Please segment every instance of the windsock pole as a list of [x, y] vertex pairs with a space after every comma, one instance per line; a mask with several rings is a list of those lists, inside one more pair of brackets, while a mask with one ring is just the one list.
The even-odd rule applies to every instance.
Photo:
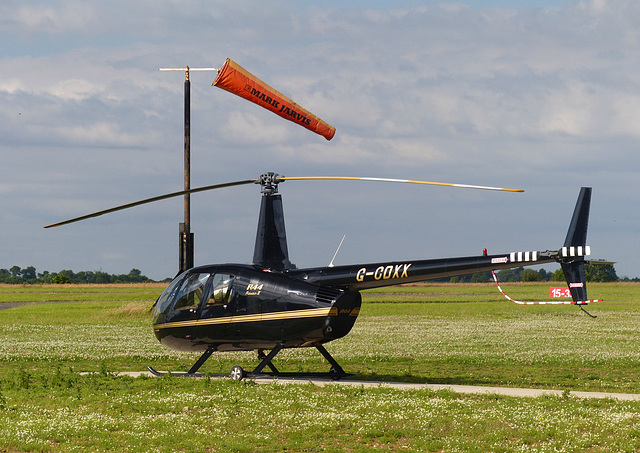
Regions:
[[[218, 71], [218, 68], [190, 68], [187, 66], [183, 68], [159, 68], [159, 71], [185, 71], [184, 94], [184, 191], [190, 190], [190, 75], [190, 71]], [[190, 194], [184, 194], [184, 222], [179, 224], [179, 273], [194, 267], [194, 236], [190, 229]]]

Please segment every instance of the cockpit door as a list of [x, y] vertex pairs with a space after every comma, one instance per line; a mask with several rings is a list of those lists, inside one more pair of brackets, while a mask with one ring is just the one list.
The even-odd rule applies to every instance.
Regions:
[[237, 307], [237, 295], [235, 287], [235, 276], [228, 274], [218, 273], [212, 275], [209, 284], [209, 291], [207, 299], [202, 301], [199, 313], [199, 317], [205, 325], [209, 326], [208, 331], [211, 338], [216, 340], [235, 341], [238, 339], [237, 325], [233, 322], [233, 317], [236, 313]]
[[234, 276], [227, 274], [218, 273], [211, 276], [209, 294], [206, 300], [201, 301], [200, 318], [215, 318], [233, 315], [235, 310], [234, 289]]

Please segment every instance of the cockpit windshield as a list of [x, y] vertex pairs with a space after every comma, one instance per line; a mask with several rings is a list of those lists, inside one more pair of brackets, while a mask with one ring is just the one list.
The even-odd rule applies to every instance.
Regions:
[[203, 297], [206, 297], [205, 290], [205, 286], [210, 275], [209, 273], [198, 273], [190, 274], [186, 272], [175, 279], [165, 290], [161, 295], [158, 300], [155, 307], [153, 320], [154, 324], [158, 323], [165, 322], [169, 313], [173, 311], [195, 313]]

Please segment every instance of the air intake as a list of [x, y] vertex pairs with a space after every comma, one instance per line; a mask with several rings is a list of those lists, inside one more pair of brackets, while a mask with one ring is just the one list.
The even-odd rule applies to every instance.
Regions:
[[316, 298], [317, 302], [328, 304], [333, 304], [341, 294], [345, 291], [337, 289], [328, 287], [320, 287], [317, 294]]

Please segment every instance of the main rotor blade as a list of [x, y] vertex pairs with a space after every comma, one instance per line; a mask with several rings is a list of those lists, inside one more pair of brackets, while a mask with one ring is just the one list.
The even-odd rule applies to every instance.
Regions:
[[219, 184], [200, 187], [188, 190], [180, 191], [154, 197], [130, 203], [78, 217], [57, 223], [45, 226], [44, 228], [51, 228], [60, 226], [103, 215], [137, 206], [183, 195], [222, 188], [247, 184], [255, 183], [257, 179], [251, 179], [249, 180], [245, 180]]
[[279, 180], [353, 180], [374, 181], [385, 182], [406, 183], [419, 184], [434, 185], [455, 187], [498, 191], [519, 192], [525, 192], [521, 189], [515, 189], [503, 188], [484, 186], [437, 182], [413, 180], [394, 179], [384, 178], [358, 177], [310, 176], [312, 177], [286, 177], [282, 176]]

